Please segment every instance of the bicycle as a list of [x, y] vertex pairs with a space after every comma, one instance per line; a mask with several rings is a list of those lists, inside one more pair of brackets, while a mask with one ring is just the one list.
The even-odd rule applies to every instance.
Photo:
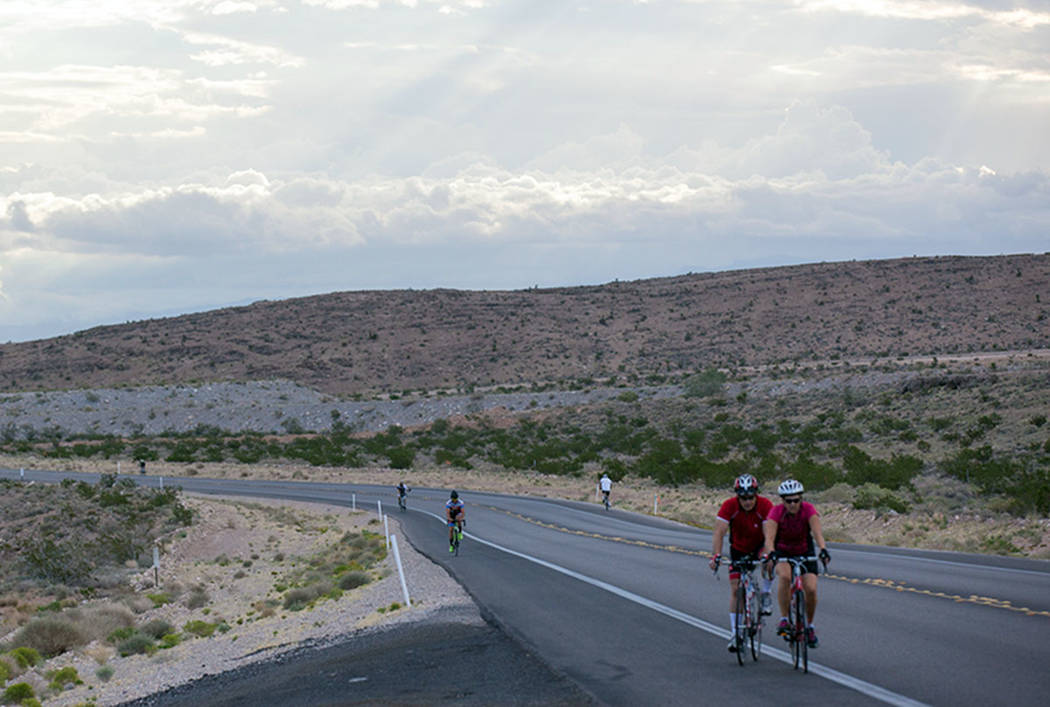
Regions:
[[810, 561], [816, 561], [817, 557], [785, 557], [776, 559], [790, 563], [792, 567], [790, 605], [788, 617], [789, 627], [789, 634], [785, 637], [790, 645], [794, 669], [798, 669], [801, 662], [804, 673], [808, 673], [808, 651], [806, 611], [806, 597], [802, 582], [802, 576], [808, 572], [806, 563]]
[[[737, 616], [736, 628], [733, 638], [735, 642], [738, 664], [743, 666], [745, 649], [749, 649], [753, 661], [757, 661], [761, 653], [763, 623], [761, 609], [760, 593], [756, 586], [753, 574], [757, 564], [756, 560], [746, 558], [731, 562], [730, 569], [740, 573], [740, 578], [734, 601], [734, 611]], [[718, 568], [715, 572], [717, 577]]]
[[451, 546], [453, 555], [458, 557], [460, 545], [463, 537], [463, 532], [462, 528], [466, 521], [450, 521], [449, 524], [453, 529]]
[[398, 494], [398, 506], [401, 511], [407, 511], [407, 501], [406, 494]]
[[602, 494], [602, 502], [605, 510], [608, 511], [610, 510], [609, 493], [604, 491]]

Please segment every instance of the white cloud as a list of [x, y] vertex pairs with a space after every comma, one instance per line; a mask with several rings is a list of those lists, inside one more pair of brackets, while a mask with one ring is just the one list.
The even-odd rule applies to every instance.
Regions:
[[443, 0], [145, 0], [136, 3], [10, 0], [0, 5], [0, 252], [4, 277], [0, 322], [45, 333], [160, 311], [355, 287], [507, 287], [609, 280], [751, 264], [941, 252], [980, 253], [1047, 249], [1050, 153], [1046, 11], [1040, 4], [935, 0], [803, 0], [555, 2]]

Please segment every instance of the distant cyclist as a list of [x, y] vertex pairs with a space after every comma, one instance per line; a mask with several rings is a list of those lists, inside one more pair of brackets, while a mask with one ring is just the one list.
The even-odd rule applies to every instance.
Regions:
[[609, 504], [609, 499], [612, 483], [612, 482], [607, 473], [604, 472], [599, 482], [599, 488], [600, 488], [604, 505], [608, 508]]
[[819, 558], [826, 568], [831, 558], [826, 546], [819, 514], [813, 505], [802, 500], [803, 486], [798, 480], [787, 479], [777, 489], [783, 503], [773, 508], [764, 524], [765, 543], [763, 550], [764, 556], [777, 562], [775, 571], [779, 577], [778, 600], [781, 616], [776, 633], [786, 638], [791, 630], [787, 616], [789, 612], [791, 583], [791, 565], [781, 560], [788, 557], [808, 558], [805, 565], [807, 571], [802, 578], [806, 602], [807, 628], [806, 635], [808, 647], [816, 648], [819, 644], [813, 624], [817, 602], [818, 568], [814, 549], [819, 547]]
[[400, 481], [396, 488], [398, 495], [398, 502], [400, 507], [404, 508], [406, 500], [406, 495], [411, 489], [402, 481]]
[[[749, 559], [758, 562], [764, 541], [763, 524], [774, 506], [769, 499], [758, 495], [759, 487], [757, 480], [750, 474], [743, 474], [734, 481], [735, 496], [726, 500], [722, 505], [716, 517], [713, 534], [712, 556], [709, 564], [712, 570], [717, 570], [722, 558], [721, 554], [724, 536], [729, 532], [729, 549], [731, 562]], [[740, 579], [740, 572], [731, 565], [730, 574], [730, 624], [731, 636], [735, 634], [738, 618], [734, 602]], [[772, 581], [763, 574], [760, 594], [762, 615], [770, 615], [772, 610], [770, 592]], [[736, 652], [736, 640], [731, 638], [728, 648], [730, 652]]]
[[449, 499], [446, 504], [446, 516], [449, 532], [450, 553], [455, 551], [454, 540], [454, 533], [458, 532], [461, 533], [465, 520], [465, 511], [463, 502], [459, 499], [457, 491], [452, 490]]

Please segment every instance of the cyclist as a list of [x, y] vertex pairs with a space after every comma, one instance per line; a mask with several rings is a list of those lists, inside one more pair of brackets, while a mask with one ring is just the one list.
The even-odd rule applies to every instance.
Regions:
[[446, 504], [446, 516], [449, 532], [450, 553], [455, 551], [454, 543], [454, 533], [458, 532], [462, 533], [462, 528], [465, 521], [465, 513], [463, 501], [459, 500], [457, 491], [452, 490], [449, 499]]
[[764, 523], [765, 544], [763, 550], [763, 560], [769, 565], [776, 561], [776, 572], [779, 578], [778, 601], [781, 615], [777, 633], [787, 639], [790, 629], [788, 618], [791, 586], [791, 565], [780, 560], [787, 557], [807, 557], [806, 566], [807, 572], [801, 576], [805, 593], [807, 623], [806, 638], [808, 647], [817, 648], [818, 641], [813, 623], [817, 604], [817, 589], [818, 567], [814, 556], [815, 546], [819, 549], [819, 558], [826, 568], [831, 559], [824, 539], [820, 517], [814, 506], [802, 500], [803, 486], [798, 480], [788, 479], [779, 484], [778, 491], [782, 503], [774, 507]]
[[398, 501], [400, 506], [404, 506], [407, 494], [411, 489], [402, 481], [394, 488], [396, 488], [398, 496]]
[[[709, 564], [712, 570], [717, 570], [722, 559], [721, 551], [724, 537], [728, 531], [730, 540], [729, 544], [730, 558], [733, 563], [743, 559], [758, 560], [763, 546], [763, 523], [774, 506], [769, 499], [758, 495], [759, 487], [757, 480], [750, 474], [742, 474], [734, 482], [735, 495], [723, 503], [716, 517], [713, 534], [712, 556]], [[731, 566], [730, 575], [730, 624], [731, 636], [735, 634], [738, 618], [734, 602], [740, 579], [740, 572]], [[763, 574], [760, 594], [762, 615], [768, 615], [772, 612], [770, 593], [772, 581]], [[731, 637], [728, 647], [730, 652], [736, 652], [736, 641]]]
[[599, 486], [602, 494], [603, 502], [606, 506], [608, 505], [612, 482], [607, 473], [604, 472], [599, 482]]

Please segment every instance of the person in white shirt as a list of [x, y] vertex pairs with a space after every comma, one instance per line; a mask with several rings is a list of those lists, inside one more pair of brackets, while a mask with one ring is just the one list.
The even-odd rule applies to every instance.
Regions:
[[612, 482], [607, 473], [604, 473], [599, 482], [599, 486], [603, 499], [603, 503], [608, 509], [609, 503], [609, 498]]

